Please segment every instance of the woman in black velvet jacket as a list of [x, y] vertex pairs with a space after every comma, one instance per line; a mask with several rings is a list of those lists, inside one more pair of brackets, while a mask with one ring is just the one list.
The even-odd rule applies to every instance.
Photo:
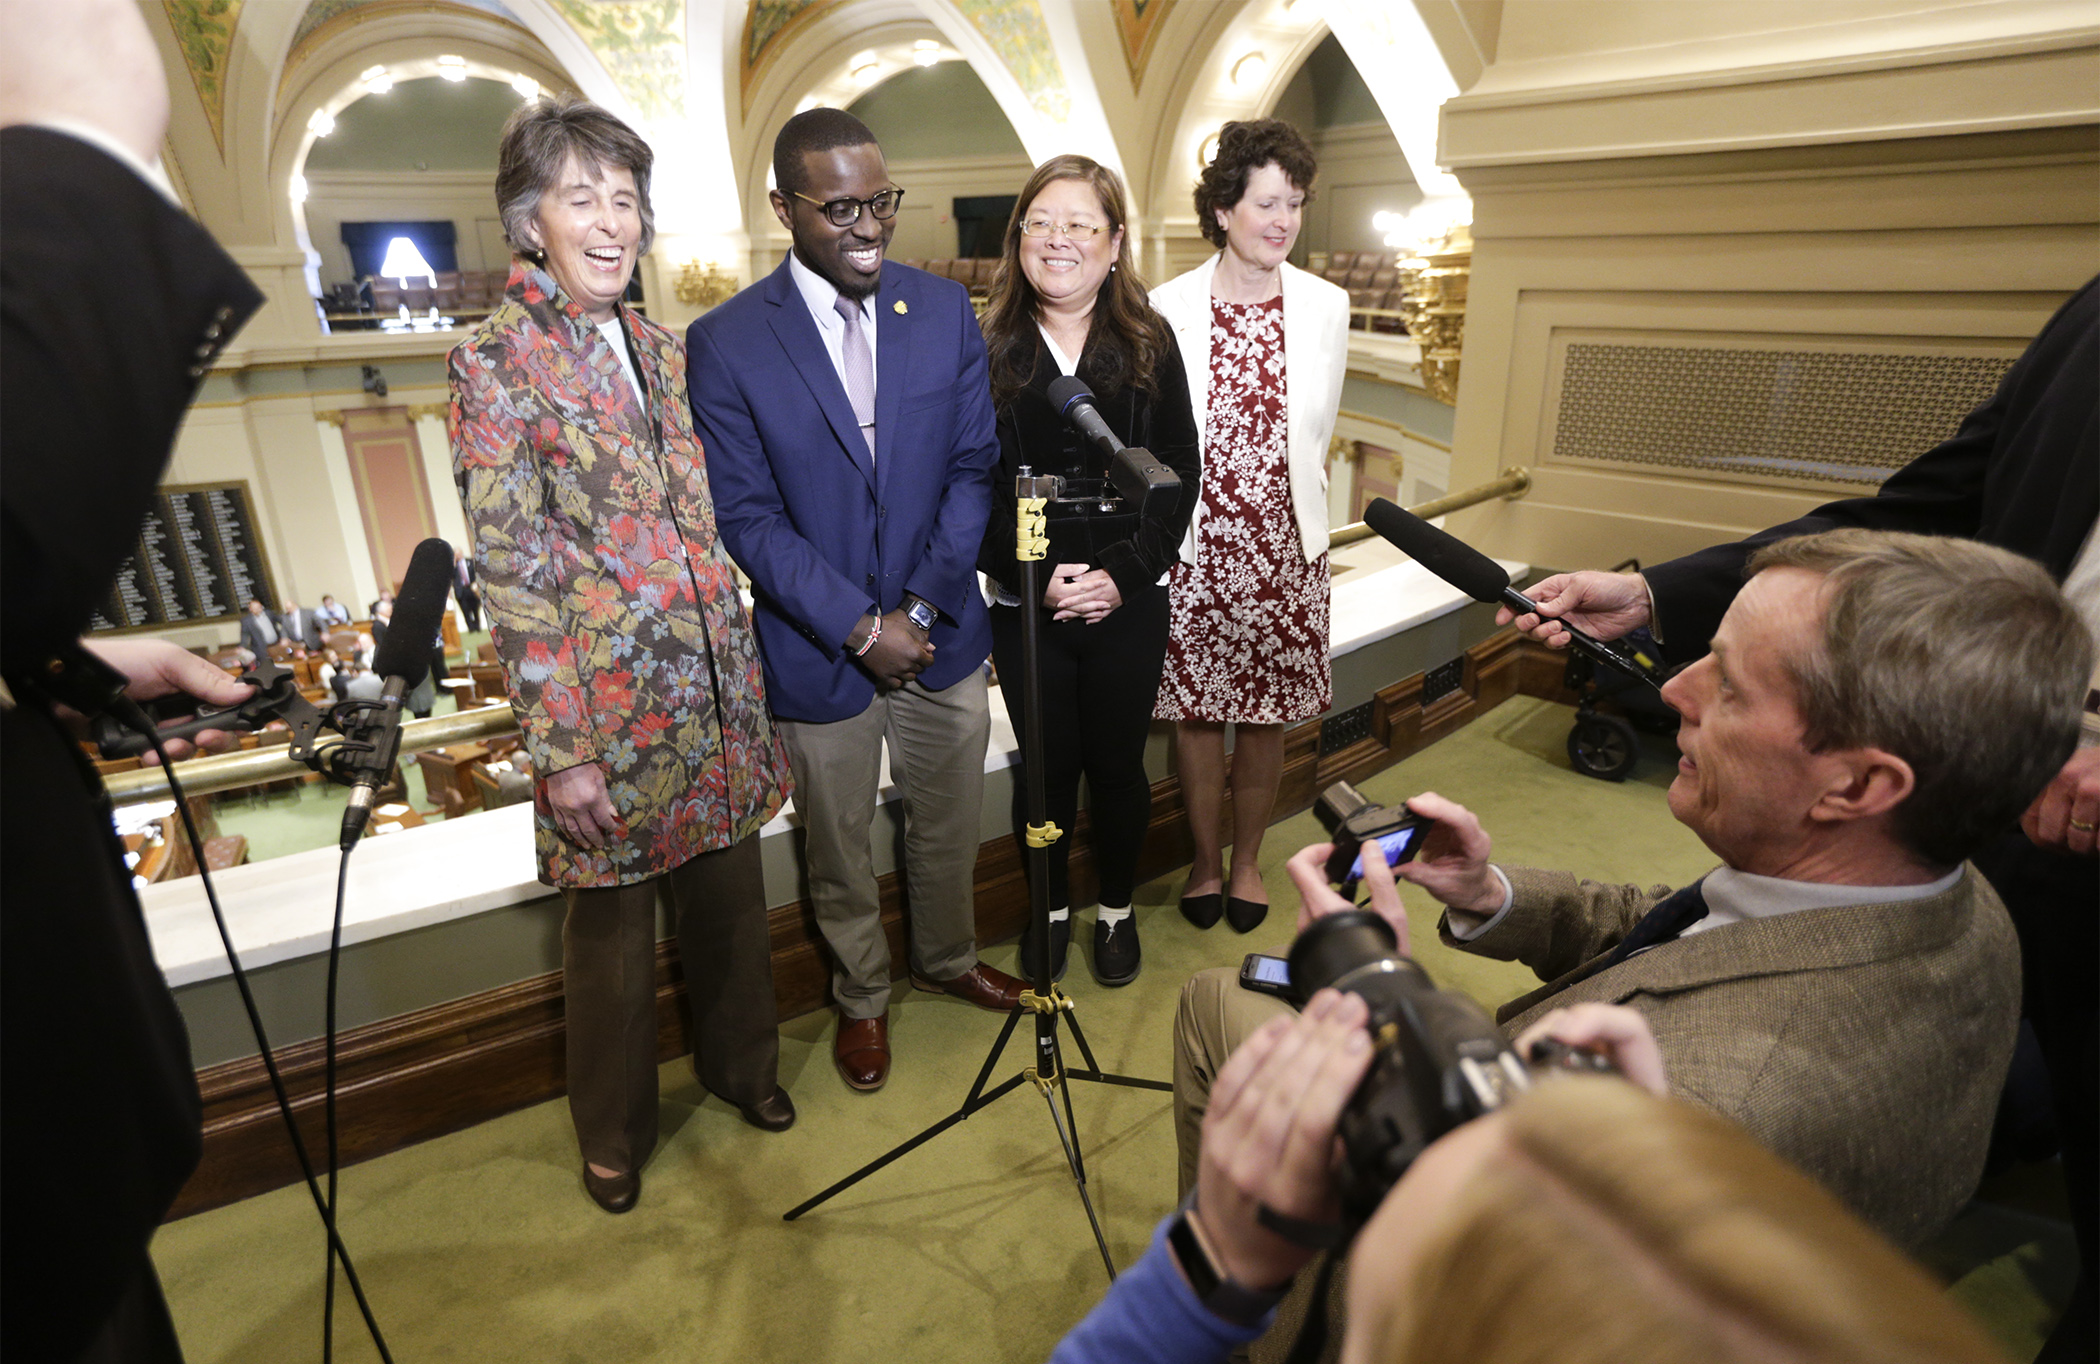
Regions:
[[[995, 504], [978, 564], [994, 584], [993, 652], [1016, 733], [1022, 730], [1020, 572], [1015, 557], [1014, 480], [1021, 466], [1068, 479], [1067, 498], [1049, 507], [1049, 578], [1039, 609], [1044, 775], [1050, 820], [1068, 834], [1050, 847], [1050, 971], [1061, 978], [1071, 929], [1066, 866], [1081, 774], [1087, 778], [1099, 899], [1091, 969], [1103, 985], [1125, 985], [1139, 973], [1140, 951], [1130, 900], [1151, 806], [1143, 754], [1168, 638], [1166, 579], [1198, 495], [1197, 437], [1185, 375], [1172, 331], [1151, 306], [1129, 260], [1126, 196], [1116, 174], [1083, 156], [1066, 155], [1038, 166], [1018, 198], [984, 326], [1002, 455]], [[1181, 478], [1181, 493], [1165, 515], [1142, 516], [1114, 501], [1104, 458], [1050, 404], [1046, 390], [1061, 375], [1074, 374], [1093, 389], [1104, 421], [1127, 445], [1145, 448]], [[1042, 945], [1031, 935], [1023, 941], [1023, 964], [1032, 977]], [[1016, 783], [1016, 832], [1025, 824], [1025, 783]]]

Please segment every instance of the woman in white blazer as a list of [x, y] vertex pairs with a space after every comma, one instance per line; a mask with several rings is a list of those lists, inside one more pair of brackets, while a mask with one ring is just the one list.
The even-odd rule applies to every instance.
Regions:
[[[1336, 418], [1347, 357], [1347, 293], [1288, 264], [1317, 168], [1312, 150], [1297, 130], [1278, 120], [1227, 123], [1194, 192], [1198, 222], [1220, 254], [1153, 291], [1152, 303], [1174, 328], [1189, 383], [1203, 464], [1202, 495], [1172, 574], [1170, 644], [1156, 715], [1177, 722], [1177, 765], [1195, 851], [1180, 910], [1201, 929], [1224, 917], [1241, 933], [1263, 922], [1269, 902], [1256, 859], [1280, 781], [1285, 727], [1323, 714], [1329, 705], [1327, 450]], [[1234, 728], [1232, 857], [1229, 880], [1222, 853], [1227, 726]]]

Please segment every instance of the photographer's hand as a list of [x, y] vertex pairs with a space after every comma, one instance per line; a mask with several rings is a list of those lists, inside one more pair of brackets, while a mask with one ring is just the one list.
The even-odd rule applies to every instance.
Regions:
[[1324, 990], [1315, 995], [1302, 1015], [1274, 1018], [1236, 1051], [1218, 1074], [1204, 1121], [1196, 1205], [1191, 1214], [1224, 1270], [1242, 1287], [1266, 1291], [1287, 1282], [1315, 1253], [1270, 1231], [1257, 1220], [1261, 1205], [1302, 1221], [1331, 1222], [1341, 1207], [1332, 1172], [1337, 1158], [1335, 1128], [1340, 1111], [1368, 1068], [1372, 1054], [1361, 997]]
[[[1334, 845], [1322, 843], [1303, 848], [1287, 862], [1286, 869], [1301, 895], [1297, 928], [1301, 932], [1320, 916], [1358, 907], [1335, 891], [1326, 881], [1325, 867]], [[1408, 922], [1392, 872], [1382, 856], [1373, 855], [1366, 860], [1361, 884], [1369, 891], [1368, 909], [1385, 919], [1394, 931], [1400, 955], [1408, 955], [1410, 942]]]
[[1661, 1051], [1646, 1016], [1631, 1007], [1588, 1002], [1552, 1011], [1527, 1028], [1514, 1042], [1518, 1055], [1527, 1055], [1532, 1044], [1542, 1039], [1553, 1039], [1572, 1047], [1601, 1051], [1623, 1078], [1656, 1095], [1667, 1096], [1669, 1090]]
[[1492, 842], [1475, 816], [1463, 807], [1430, 791], [1405, 801], [1406, 808], [1436, 822], [1424, 835], [1421, 851], [1414, 860], [1397, 869], [1397, 876], [1423, 888], [1443, 905], [1478, 914], [1494, 914], [1505, 902], [1505, 886], [1489, 865]]
[[[147, 701], [178, 694], [190, 696], [213, 708], [226, 708], [249, 699], [255, 688], [236, 680], [216, 665], [164, 639], [138, 639], [82, 640], [84, 646], [129, 679], [124, 694], [134, 701]], [[239, 733], [205, 729], [189, 740], [169, 739], [163, 742], [173, 760], [181, 761], [197, 750], [221, 751], [235, 746]], [[141, 765], [158, 765], [158, 756], [150, 751], [140, 756]]]

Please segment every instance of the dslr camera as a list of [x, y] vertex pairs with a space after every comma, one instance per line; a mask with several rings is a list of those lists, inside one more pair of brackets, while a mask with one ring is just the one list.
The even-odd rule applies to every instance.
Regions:
[[[1376, 913], [1354, 908], [1319, 917], [1298, 936], [1288, 953], [1289, 980], [1302, 1001], [1324, 987], [1354, 992], [1366, 1002], [1373, 1063], [1342, 1111], [1337, 1127], [1345, 1154], [1340, 1179], [1344, 1226], [1350, 1235], [1364, 1223], [1421, 1152], [1457, 1126], [1504, 1106], [1551, 1070], [1615, 1073], [1610, 1061], [1595, 1053], [1543, 1039], [1519, 1057], [1489, 1013], [1465, 994], [1437, 987], [1423, 968], [1398, 953], [1394, 929]], [[1336, 853], [1328, 868], [1330, 880], [1349, 884], [1359, 850], [1401, 837], [1411, 840], [1392, 860], [1404, 860], [1428, 822], [1399, 807], [1375, 807], [1345, 783], [1338, 783], [1319, 798], [1320, 817], [1335, 837]]]
[[1361, 858], [1367, 845], [1382, 850], [1389, 866], [1397, 866], [1415, 857], [1422, 839], [1434, 822], [1401, 806], [1376, 806], [1345, 780], [1324, 789], [1315, 804], [1315, 814], [1335, 848], [1325, 868], [1326, 879], [1345, 897], [1353, 897], [1363, 873]]

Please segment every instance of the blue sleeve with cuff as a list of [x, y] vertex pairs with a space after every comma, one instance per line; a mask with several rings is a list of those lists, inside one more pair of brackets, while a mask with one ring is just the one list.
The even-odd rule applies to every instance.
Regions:
[[1273, 1311], [1252, 1326], [1240, 1326], [1222, 1319], [1205, 1308], [1176, 1266], [1165, 1240], [1171, 1216], [1157, 1226], [1146, 1254], [1115, 1282], [1099, 1304], [1057, 1345], [1050, 1364], [1221, 1364], [1235, 1348], [1264, 1334], [1273, 1318]]

